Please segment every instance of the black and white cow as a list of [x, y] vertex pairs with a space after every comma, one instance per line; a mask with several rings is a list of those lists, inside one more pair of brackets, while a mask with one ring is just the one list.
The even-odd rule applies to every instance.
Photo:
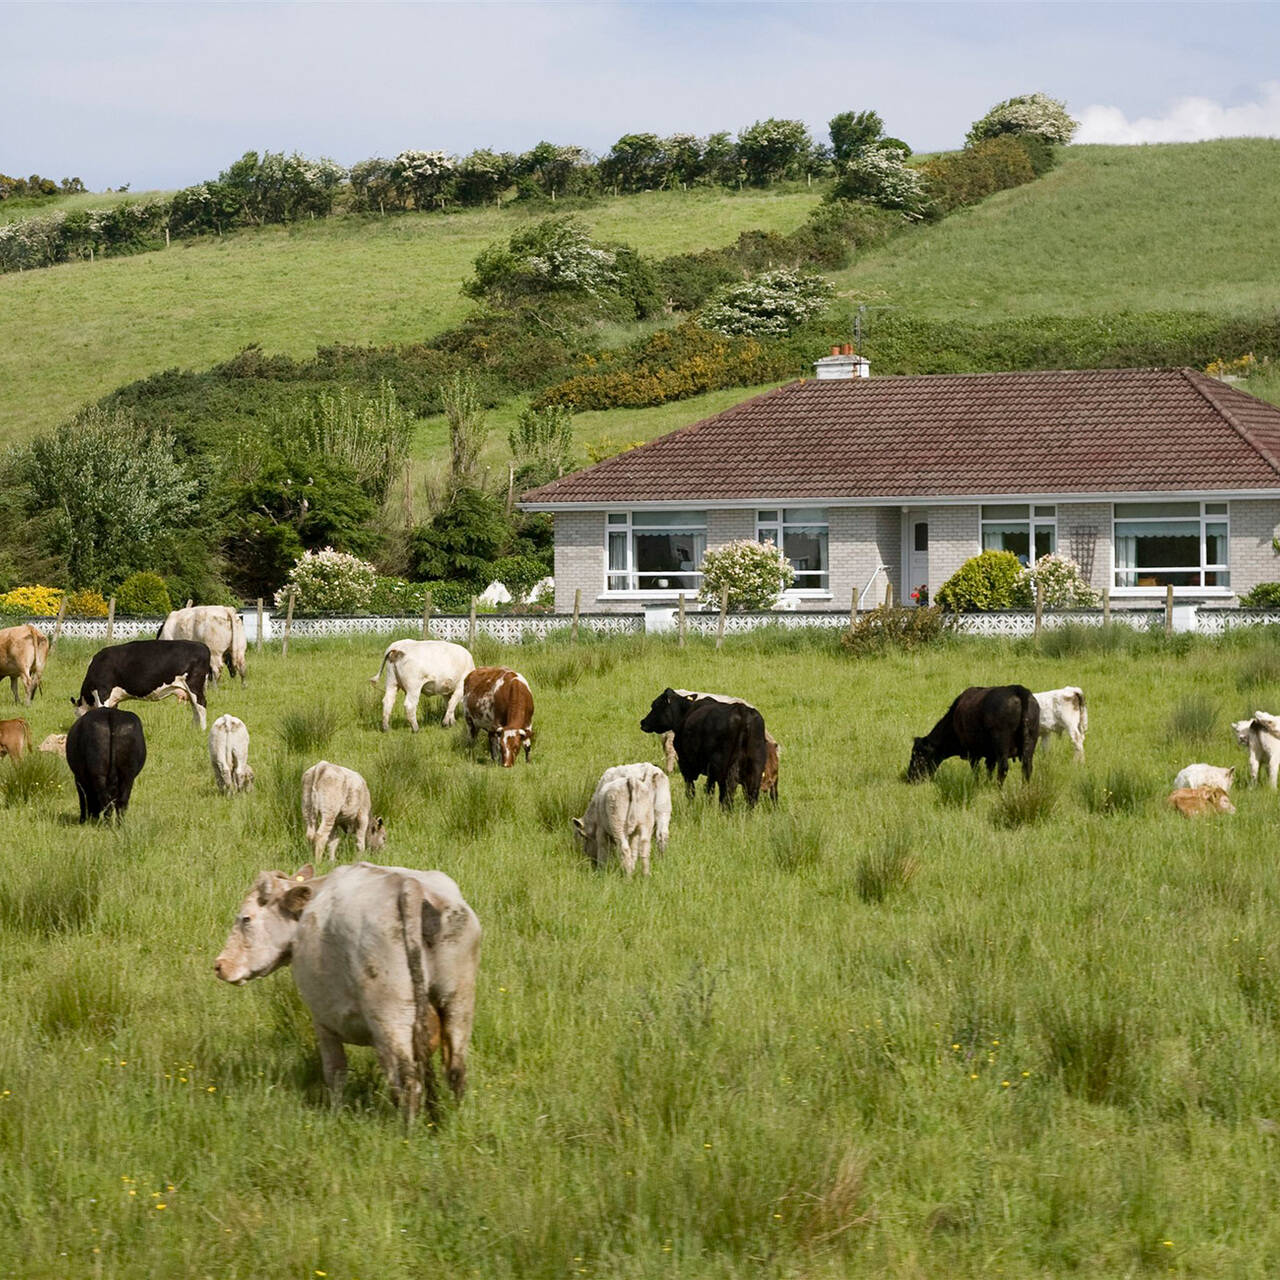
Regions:
[[915, 738], [907, 773], [908, 781], [919, 781], [934, 774], [943, 760], [956, 755], [966, 759], [975, 770], [985, 761], [989, 775], [998, 768], [998, 781], [1003, 785], [1010, 759], [1021, 761], [1024, 779], [1031, 780], [1032, 760], [1039, 734], [1039, 707], [1034, 694], [1023, 685], [992, 687], [970, 687], [958, 696], [927, 736]]
[[80, 823], [113, 815], [119, 818], [127, 811], [133, 785], [146, 760], [146, 747], [141, 721], [135, 714], [113, 708], [96, 707], [87, 709], [73, 724], [66, 737], [66, 758], [75, 780], [80, 806]]
[[93, 706], [112, 707], [127, 699], [158, 700], [181, 693], [189, 700], [195, 722], [202, 731], [206, 729], [206, 706], [205, 689], [211, 670], [210, 652], [206, 644], [185, 640], [140, 640], [100, 649], [91, 660], [78, 699], [71, 699], [78, 715], [82, 715]]

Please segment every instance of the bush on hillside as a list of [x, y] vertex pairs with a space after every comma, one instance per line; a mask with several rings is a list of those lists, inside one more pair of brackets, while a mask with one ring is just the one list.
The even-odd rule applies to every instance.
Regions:
[[117, 611], [124, 616], [165, 617], [173, 607], [164, 579], [152, 572], [139, 572], [131, 575], [122, 582], [115, 592]]
[[1258, 584], [1240, 597], [1240, 605], [1245, 608], [1268, 609], [1280, 607], [1280, 582], [1267, 582]]
[[276, 608], [285, 608], [290, 590], [295, 591], [295, 613], [315, 614], [320, 613], [350, 614], [364, 610], [373, 596], [376, 574], [372, 565], [356, 556], [343, 553], [327, 547], [317, 552], [306, 552], [300, 557], [289, 575], [286, 585], [275, 594]]
[[920, 171], [907, 165], [903, 156], [895, 149], [871, 149], [862, 152], [846, 163], [839, 173], [832, 191], [834, 198], [856, 201], [861, 200], [882, 208], [896, 210], [908, 216], [919, 216], [927, 202], [927, 195]]
[[1038, 586], [1042, 589], [1045, 606], [1054, 609], [1096, 608], [1101, 602], [1101, 596], [1084, 578], [1079, 564], [1069, 556], [1057, 553], [1049, 553], [1039, 558], [1027, 571], [1031, 595], [1033, 600]]
[[755, 123], [739, 132], [737, 142], [738, 156], [746, 181], [752, 185], [763, 186], [786, 177], [803, 175], [804, 166], [810, 155], [812, 142], [806, 126], [801, 121], [770, 118]]
[[795, 571], [787, 558], [773, 543], [741, 538], [706, 551], [701, 567], [703, 579], [698, 598], [703, 602], [718, 604], [723, 589], [728, 589], [727, 608], [734, 611], [760, 610], [770, 608], [794, 581]]
[[958, 152], [945, 154], [925, 163], [921, 168], [927, 193], [934, 212], [944, 214], [957, 208], [975, 203], [998, 191], [1030, 182], [1037, 176], [1029, 153], [1028, 140], [1017, 136], [1007, 135], [983, 140]]
[[841, 645], [855, 658], [896, 651], [910, 651], [939, 642], [951, 630], [951, 616], [938, 606], [902, 607], [895, 608], [882, 605], [867, 613], [860, 614], [856, 622], [841, 634]]
[[729, 335], [773, 336], [789, 333], [800, 325], [822, 314], [829, 306], [833, 297], [833, 287], [821, 276], [786, 268], [765, 273], [755, 279], [731, 286], [721, 291], [701, 313], [700, 322], [705, 328]]
[[1067, 114], [1064, 102], [1053, 99], [1042, 93], [1036, 92], [1011, 98], [997, 104], [971, 126], [966, 138], [967, 144], [975, 144], [985, 139], [1007, 134], [1027, 134], [1035, 136], [1050, 144], [1068, 144], [1080, 123]]
[[937, 592], [936, 603], [943, 608], [956, 612], [968, 612], [1026, 608], [1031, 604], [1028, 574], [1012, 552], [988, 550], [965, 561]]

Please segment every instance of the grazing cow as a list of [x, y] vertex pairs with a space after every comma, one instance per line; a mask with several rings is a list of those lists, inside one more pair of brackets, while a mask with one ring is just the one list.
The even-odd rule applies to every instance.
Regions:
[[584, 817], [572, 819], [575, 833], [585, 852], [597, 866], [603, 865], [613, 844], [619, 848], [621, 865], [628, 878], [633, 874], [638, 856], [644, 876], [650, 873], [650, 846], [655, 836], [659, 852], [665, 852], [669, 837], [671, 802], [669, 781], [665, 773], [655, 765], [645, 762], [611, 767], [601, 776]]
[[245, 680], [247, 648], [242, 615], [237, 610], [228, 606], [190, 606], [170, 611], [155, 637], [161, 640], [186, 640], [205, 644], [210, 652], [212, 678], [215, 684], [219, 682], [225, 660], [242, 684]]
[[16, 759], [21, 757], [31, 746], [30, 728], [26, 720], [21, 718], [0, 720], [0, 758], [10, 756]]
[[751, 807], [758, 801], [768, 754], [764, 722], [759, 710], [745, 703], [691, 698], [669, 688], [655, 698], [640, 727], [643, 732], [658, 733], [672, 732], [680, 770], [689, 796], [693, 795], [698, 776], [707, 775], [706, 790], [718, 787], [720, 805], [730, 808], [736, 788], [741, 784]]
[[118, 819], [126, 812], [134, 783], [146, 760], [146, 746], [141, 721], [135, 714], [115, 708], [95, 707], [87, 709], [75, 722], [67, 734], [66, 759], [74, 777], [80, 804], [80, 823], [114, 814]]
[[297, 990], [311, 1013], [326, 1082], [335, 1107], [341, 1104], [346, 1075], [345, 1043], [373, 1046], [407, 1122], [413, 1121], [425, 1092], [429, 1112], [436, 1109], [436, 1085], [431, 1056], [438, 1043], [448, 1083], [459, 1100], [465, 1091], [467, 1052], [473, 1020], [481, 927], [454, 880], [438, 870], [422, 871], [360, 863], [341, 866], [317, 879], [310, 864], [291, 877], [275, 870], [261, 873], [245, 900], [213, 969], [219, 979], [238, 986], [290, 963]]
[[248, 763], [249, 737], [246, 725], [236, 716], [225, 714], [213, 722], [209, 736], [209, 748], [212, 765], [220, 791], [250, 791], [254, 785], [254, 772]]
[[413, 732], [418, 732], [417, 707], [421, 695], [447, 697], [441, 726], [449, 728], [455, 721], [457, 707], [463, 695], [464, 679], [475, 667], [473, 657], [465, 647], [445, 641], [404, 639], [392, 643], [386, 650], [378, 673], [369, 682], [376, 685], [385, 667], [386, 677], [382, 708], [382, 731], [387, 733], [397, 691], [404, 691], [404, 711]]
[[1260, 763], [1266, 763], [1270, 785], [1275, 790], [1280, 773], [1280, 717], [1256, 710], [1252, 719], [1233, 722], [1231, 726], [1240, 744], [1246, 747], [1249, 753], [1250, 782], [1255, 785], [1258, 781]]
[[303, 817], [306, 824], [306, 836], [315, 857], [319, 859], [321, 847], [325, 847], [328, 860], [336, 858], [336, 848], [342, 831], [354, 833], [357, 851], [375, 850], [385, 845], [387, 836], [383, 818], [372, 818], [370, 793], [366, 781], [356, 771], [322, 760], [303, 772], [301, 783]]
[[1176, 810], [1183, 817], [1193, 817], [1216, 813], [1232, 813], [1237, 812], [1225, 790], [1219, 786], [1212, 785], [1174, 790], [1167, 798], [1167, 804]]
[[21, 681], [25, 696], [25, 704], [30, 706], [35, 690], [41, 686], [42, 676], [50, 645], [49, 637], [31, 624], [25, 624], [0, 630], [0, 679], [9, 678], [14, 701], [19, 702], [18, 688]]
[[1197, 788], [1215, 786], [1227, 792], [1231, 789], [1234, 779], [1235, 767], [1218, 767], [1203, 763], [1196, 763], [1186, 767], [1177, 774], [1173, 784], [1175, 789]]
[[528, 763], [534, 735], [531, 725], [534, 712], [532, 693], [525, 677], [511, 669], [502, 667], [480, 667], [465, 676], [462, 705], [471, 740], [483, 729], [487, 732], [490, 757], [504, 767], [513, 767], [522, 747]]
[[[778, 799], [778, 781], [780, 746], [766, 729], [765, 736], [768, 754], [761, 788], [776, 804]], [[708, 692], [676, 689], [676, 693], [683, 697], [699, 700], [705, 699], [728, 704], [753, 705], [740, 698]], [[665, 731], [661, 736], [667, 774], [673, 773], [677, 766], [677, 756], [674, 743], [674, 731]]]
[[1024, 685], [970, 687], [958, 696], [927, 736], [915, 738], [907, 773], [908, 780], [913, 782], [932, 777], [943, 760], [957, 755], [969, 761], [975, 773], [980, 763], [985, 762], [989, 776], [996, 769], [999, 783], [1003, 785], [1011, 758], [1021, 761], [1024, 780], [1032, 777], [1032, 763], [1039, 732], [1039, 707], [1035, 697]]
[[67, 734], [48, 734], [40, 745], [39, 750], [43, 752], [56, 753], [65, 759], [66, 753]]
[[195, 723], [203, 733], [206, 728], [207, 716], [205, 687], [210, 675], [211, 661], [209, 651], [203, 643], [181, 640], [141, 640], [108, 647], [98, 651], [90, 661], [78, 699], [71, 699], [79, 716], [93, 706], [113, 707], [127, 699], [155, 701], [180, 693], [189, 699]]
[[1084, 763], [1085, 738], [1088, 728], [1088, 717], [1084, 692], [1079, 687], [1069, 686], [1063, 688], [1034, 694], [1039, 710], [1039, 739], [1047, 745], [1048, 738], [1055, 734], [1067, 735], [1074, 748], [1076, 762]]

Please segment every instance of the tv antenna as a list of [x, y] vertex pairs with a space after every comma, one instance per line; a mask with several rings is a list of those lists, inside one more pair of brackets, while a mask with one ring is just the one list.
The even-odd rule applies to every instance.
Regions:
[[897, 309], [894, 305], [869, 305], [861, 302], [856, 309], [854, 324], [854, 354], [861, 358], [866, 316], [869, 311], [879, 311]]

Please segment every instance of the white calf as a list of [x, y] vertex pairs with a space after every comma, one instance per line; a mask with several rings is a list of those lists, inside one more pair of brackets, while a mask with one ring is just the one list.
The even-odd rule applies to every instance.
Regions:
[[249, 737], [247, 727], [239, 718], [226, 714], [214, 721], [209, 734], [209, 749], [211, 761], [219, 788], [223, 792], [252, 790], [254, 774], [248, 763]]
[[671, 809], [670, 785], [666, 774], [655, 765], [646, 762], [612, 767], [602, 775], [584, 816], [573, 820], [575, 833], [586, 852], [599, 867], [607, 859], [611, 844], [619, 847], [621, 864], [628, 877], [633, 874], [638, 856], [643, 874], [650, 874], [650, 846], [655, 837], [659, 852], [664, 852], [668, 843]]
[[325, 847], [327, 859], [334, 860], [340, 835], [343, 830], [353, 833], [358, 851], [375, 850], [386, 844], [386, 832], [382, 818], [372, 818], [369, 788], [363, 777], [353, 770], [321, 760], [302, 774], [302, 811], [306, 826], [306, 836], [315, 857], [319, 858], [321, 848]]
[[1069, 686], [1063, 688], [1034, 694], [1040, 711], [1039, 738], [1042, 742], [1054, 733], [1068, 736], [1074, 747], [1076, 760], [1083, 763], [1084, 757], [1085, 736], [1088, 728], [1088, 718], [1084, 692], [1079, 687]]
[[1218, 767], [1203, 763], [1198, 763], [1187, 766], [1179, 772], [1174, 781], [1174, 789], [1192, 789], [1216, 786], [1227, 792], [1231, 789], [1234, 779], [1235, 767]]
[[1256, 710], [1252, 719], [1232, 722], [1232, 728], [1240, 744], [1246, 747], [1249, 753], [1250, 781], [1257, 784], [1260, 764], [1265, 762], [1271, 787], [1275, 790], [1280, 772], [1280, 717]]
[[416, 711], [420, 695], [448, 697], [441, 725], [448, 727], [454, 723], [457, 706], [462, 697], [465, 678], [476, 666], [466, 647], [443, 641], [405, 639], [394, 642], [387, 648], [378, 674], [371, 678], [370, 683], [376, 684], [385, 666], [386, 677], [382, 709], [382, 731], [387, 732], [397, 692], [404, 691], [404, 711], [413, 732], [418, 732]]

